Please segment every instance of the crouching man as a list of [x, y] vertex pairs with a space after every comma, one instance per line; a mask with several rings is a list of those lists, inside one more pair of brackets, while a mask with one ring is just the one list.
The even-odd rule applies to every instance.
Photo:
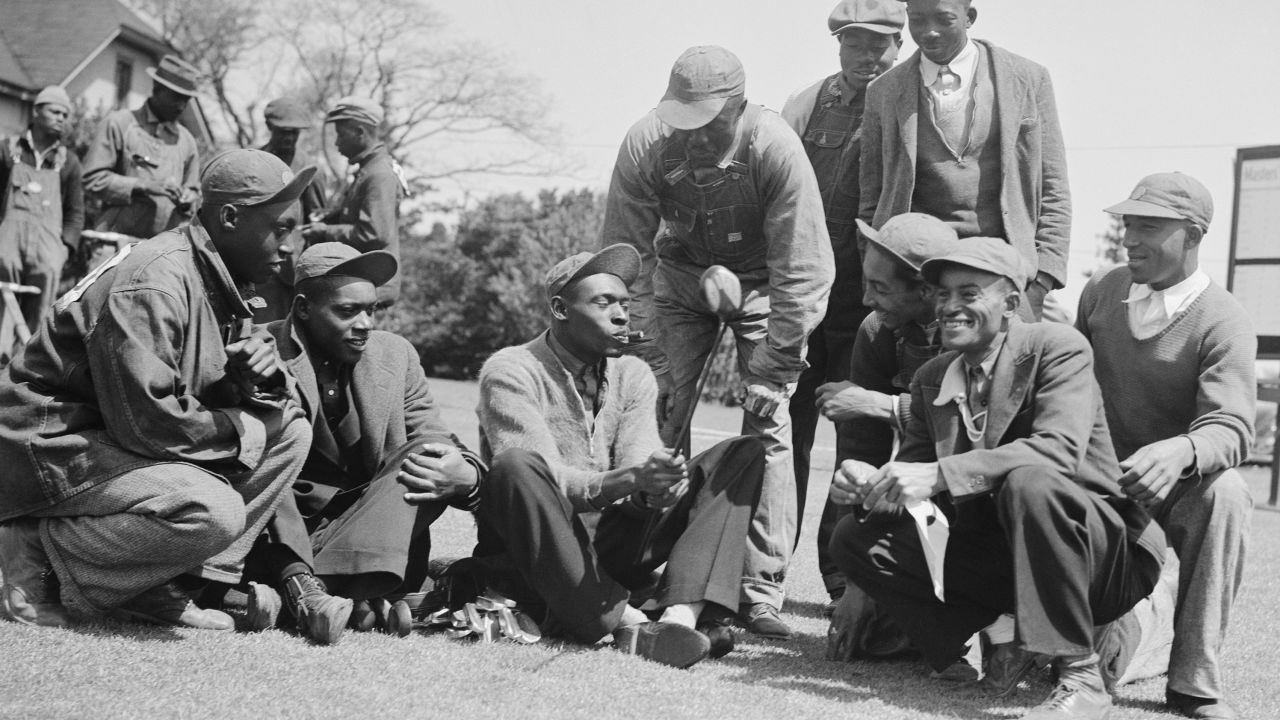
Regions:
[[[916, 373], [899, 459], [877, 470], [863, 462], [845, 461], [833, 481], [833, 499], [874, 509], [907, 508], [882, 520], [846, 516], [837, 527], [831, 551], [847, 576], [895, 618], [936, 671], [952, 663], [972, 634], [1008, 611], [1016, 616], [1016, 637], [1028, 668], [1054, 662], [1061, 679], [1050, 697], [1025, 717], [1037, 720], [1105, 718], [1111, 707], [1095, 648], [1095, 627], [1114, 621], [1150, 592], [1160, 573], [1165, 537], [1142, 508], [1122, 494], [1115, 480], [1120, 476], [1093, 371], [1089, 345], [1077, 331], [1063, 325], [1017, 321], [1025, 275], [1018, 252], [1001, 239], [970, 238], [948, 253], [924, 262], [921, 273], [935, 286], [943, 352]], [[935, 541], [938, 525], [950, 526], [945, 548]]]
[[[401, 336], [371, 329], [378, 288], [397, 274], [397, 260], [385, 250], [363, 253], [340, 242], [312, 245], [298, 258], [295, 268], [296, 299], [288, 317], [267, 326], [297, 383], [312, 425], [313, 442], [300, 476], [250, 559], [254, 572], [280, 591], [300, 630], [319, 643], [336, 643], [354, 612], [353, 626], [366, 630], [374, 625], [403, 636], [412, 628], [408, 608], [399, 597], [419, 590], [426, 578], [431, 543], [429, 527], [451, 505], [468, 511], [475, 508], [485, 467], [445, 426], [429, 390], [417, 351]], [[250, 589], [249, 626], [259, 629], [273, 625], [281, 606], [280, 596], [270, 586], [253, 583]]]
[[257, 150], [235, 150], [213, 158], [200, 179], [205, 203], [191, 223], [123, 249], [58, 300], [44, 325], [0, 380], [0, 558], [4, 573], [3, 604], [7, 616], [23, 623], [60, 626], [68, 623], [68, 612], [95, 614], [111, 611], [161, 624], [231, 631], [231, 617], [193, 604], [193, 593], [205, 581], [239, 582], [245, 556], [302, 467], [311, 434], [271, 339], [248, 334], [252, 315], [237, 289], [267, 279], [280, 264], [293, 221], [285, 214], [315, 173], [310, 167], [295, 175], [279, 159]]
[[[481, 492], [479, 557], [503, 556], [515, 570], [513, 581], [547, 604], [548, 617], [572, 639], [591, 644], [611, 633], [618, 650], [681, 668], [730, 651], [734, 643], [730, 625], [738, 604], [747, 533], [760, 496], [765, 460], [763, 445], [752, 437], [725, 441], [690, 461], [660, 442], [656, 416], [657, 383], [651, 371], [639, 357], [620, 356], [627, 343], [630, 297], [628, 288], [641, 271], [640, 255], [633, 247], [621, 244], [563, 259], [546, 276], [546, 290], [553, 318], [550, 330], [526, 344], [498, 351], [481, 369], [479, 413], [485, 457], [492, 457], [490, 474]], [[630, 603], [631, 591], [650, 585], [651, 572], [666, 563], [652, 600], [663, 612], [655, 623]], [[593, 542], [585, 526], [600, 512]]]

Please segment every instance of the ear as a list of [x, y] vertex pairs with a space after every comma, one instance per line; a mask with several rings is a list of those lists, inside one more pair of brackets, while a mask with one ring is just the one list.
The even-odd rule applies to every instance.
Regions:
[[552, 315], [556, 320], [562, 321], [567, 320], [567, 305], [564, 299], [560, 296], [555, 296], [550, 299], [550, 304]]
[[310, 302], [306, 296], [302, 294], [297, 294], [294, 298], [293, 302], [292, 313], [298, 318], [305, 321], [310, 319], [311, 313], [311, 306]]
[[238, 218], [239, 210], [235, 205], [227, 204], [221, 206], [218, 211], [218, 218], [219, 224], [225, 231], [235, 231]]
[[1014, 290], [1007, 293], [1004, 300], [1005, 307], [1002, 316], [1007, 319], [1014, 317], [1018, 314], [1018, 310], [1022, 302], [1022, 292], [1019, 290]]
[[977, 13], [977, 8], [970, 6], [967, 11], [966, 16], [967, 18], [966, 27], [971, 27], [976, 20], [978, 12]]
[[1198, 226], [1188, 222], [1184, 243], [1184, 249], [1190, 250], [1196, 248], [1201, 242], [1204, 236], [1204, 231]]

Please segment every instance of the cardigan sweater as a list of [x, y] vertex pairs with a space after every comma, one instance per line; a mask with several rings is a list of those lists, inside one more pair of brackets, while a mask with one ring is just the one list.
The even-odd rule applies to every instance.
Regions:
[[1095, 278], [1085, 289], [1080, 300], [1077, 325], [1094, 346], [1096, 374], [1103, 393], [1106, 414], [1118, 459], [1123, 460], [1150, 443], [1185, 434], [1191, 441], [1195, 451], [1194, 471], [1203, 476], [1241, 464], [1253, 442], [1256, 392], [1255, 365], [1257, 337], [1241, 304], [1229, 293], [1214, 282], [1155, 336], [1142, 340], [1133, 338], [1125, 302], [1133, 280], [1127, 267], [1119, 266]]
[[549, 346], [547, 331], [528, 343], [499, 350], [483, 365], [480, 374], [479, 416], [482, 458], [490, 463], [494, 456], [512, 448], [538, 453], [550, 467], [560, 488], [577, 512], [600, 510], [609, 503], [601, 495], [601, 486], [606, 471], [639, 465], [661, 446], [656, 417], [657, 384], [646, 362], [633, 356], [606, 359], [594, 428], [571, 375]]

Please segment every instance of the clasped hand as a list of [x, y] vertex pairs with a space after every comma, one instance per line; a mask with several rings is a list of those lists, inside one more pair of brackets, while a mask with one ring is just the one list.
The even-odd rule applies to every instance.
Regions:
[[444, 443], [423, 443], [420, 453], [410, 453], [402, 460], [397, 479], [408, 491], [403, 495], [405, 502], [412, 505], [448, 499], [469, 494], [477, 482], [477, 470], [467, 461], [456, 446]]
[[855, 460], [845, 460], [833, 476], [830, 494], [832, 502], [842, 505], [861, 504], [865, 510], [881, 510], [896, 506], [906, 507], [929, 498], [941, 490], [944, 485], [936, 463], [891, 462], [878, 469], [867, 463]]
[[687, 492], [689, 483], [687, 463], [682, 454], [677, 450], [666, 448], [654, 451], [636, 473], [635, 488], [645, 500], [646, 507], [655, 508], [664, 508], [673, 505]]

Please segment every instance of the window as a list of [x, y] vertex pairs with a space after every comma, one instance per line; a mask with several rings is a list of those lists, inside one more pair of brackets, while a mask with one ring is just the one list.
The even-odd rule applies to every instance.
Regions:
[[116, 62], [115, 75], [116, 94], [115, 107], [117, 109], [127, 106], [128, 98], [132, 88], [133, 67], [133, 63], [129, 60], [122, 58], [118, 58]]

